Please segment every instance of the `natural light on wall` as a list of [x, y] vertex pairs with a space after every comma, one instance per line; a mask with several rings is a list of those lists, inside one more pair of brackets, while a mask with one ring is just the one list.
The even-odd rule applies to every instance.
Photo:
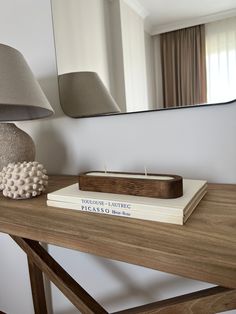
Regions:
[[231, 100], [236, 98], [236, 17], [230, 18], [219, 21], [206, 24], [206, 53], [207, 75], [207, 79], [208, 103], [213, 103]]

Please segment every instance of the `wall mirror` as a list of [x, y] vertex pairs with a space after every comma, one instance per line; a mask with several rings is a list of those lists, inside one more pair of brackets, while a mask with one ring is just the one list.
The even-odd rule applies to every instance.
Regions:
[[196, 105], [223, 103], [230, 102], [236, 98], [236, 9], [235, 0], [216, 1], [208, 0], [198, 1], [190, 0], [51, 0], [59, 84], [60, 99], [63, 111], [71, 117], [82, 117], [118, 113], [146, 111]]

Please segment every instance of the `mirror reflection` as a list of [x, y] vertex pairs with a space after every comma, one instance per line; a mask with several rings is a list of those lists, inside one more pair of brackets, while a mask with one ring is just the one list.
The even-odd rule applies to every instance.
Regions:
[[[119, 113], [143, 111], [186, 106], [227, 102], [236, 98], [236, 90], [234, 85], [236, 81], [236, 9], [234, 0], [228, 0], [223, 3], [207, 0], [201, 2], [181, 0], [177, 2], [172, 0], [52, 0], [52, 9], [61, 103], [65, 113], [73, 117], [90, 116], [114, 112]], [[78, 82], [73, 80], [68, 82], [61, 87], [60, 78], [65, 77], [76, 77], [86, 72], [95, 72], [104, 87], [113, 97], [112, 103], [115, 109], [99, 111], [94, 101], [89, 110], [79, 108], [87, 108], [86, 104], [79, 105], [83, 100], [77, 90]], [[100, 91], [90, 88], [88, 84], [86, 90], [93, 95], [88, 97], [96, 100], [96, 92], [100, 95]], [[65, 96], [74, 94], [81, 99], [69, 97]]]

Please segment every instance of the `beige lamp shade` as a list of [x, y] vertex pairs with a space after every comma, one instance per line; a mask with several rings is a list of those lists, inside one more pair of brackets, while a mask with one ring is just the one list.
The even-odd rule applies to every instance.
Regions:
[[99, 77], [97, 73], [93, 72], [73, 72], [71, 73], [66, 73], [59, 76], [59, 83], [60, 99], [62, 108], [65, 114], [71, 117], [76, 118], [82, 117], [99, 115], [103, 115], [121, 112], [118, 106], [108, 91]]
[[0, 121], [4, 123], [0, 124], [0, 171], [10, 163], [29, 161], [33, 161], [35, 158], [35, 145], [32, 139], [29, 135], [12, 123], [5, 123], [7, 121], [14, 121], [40, 119], [51, 115], [53, 111], [47, 99], [30, 69], [22, 54], [14, 48], [1, 44], [0, 45]]
[[15, 49], [6, 45], [0, 44], [0, 121], [11, 121], [30, 120], [43, 118], [51, 115], [53, 111], [46, 97], [40, 87], [32, 72], [21, 53]]

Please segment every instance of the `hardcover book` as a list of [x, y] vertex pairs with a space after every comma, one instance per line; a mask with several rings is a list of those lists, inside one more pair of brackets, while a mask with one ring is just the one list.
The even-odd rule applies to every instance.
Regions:
[[55, 207], [64, 208], [99, 214], [105, 214], [124, 217], [163, 222], [183, 225], [194, 210], [207, 191], [207, 182], [200, 180], [193, 180], [183, 179], [183, 196], [175, 199], [169, 199], [151, 198], [139, 196], [126, 195], [107, 193], [82, 191], [78, 189], [78, 184], [74, 184], [67, 187], [48, 194], [47, 205]]

